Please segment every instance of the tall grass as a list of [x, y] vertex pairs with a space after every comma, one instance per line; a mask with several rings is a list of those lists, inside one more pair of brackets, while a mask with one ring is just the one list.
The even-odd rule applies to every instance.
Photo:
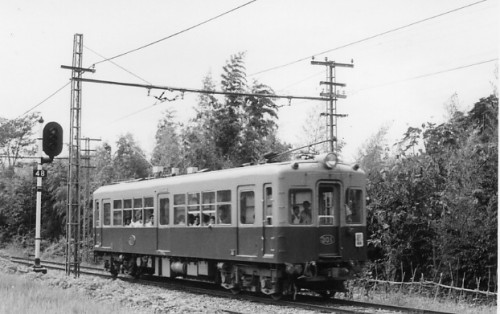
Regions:
[[138, 313], [130, 309], [121, 307], [117, 304], [100, 303], [95, 303], [91, 300], [84, 297], [68, 291], [53, 287], [49, 288], [33, 281], [29, 281], [16, 275], [11, 275], [0, 272], [0, 313], [10, 314], [27, 313], [45, 314], [92, 313], [102, 314], [107, 313]]

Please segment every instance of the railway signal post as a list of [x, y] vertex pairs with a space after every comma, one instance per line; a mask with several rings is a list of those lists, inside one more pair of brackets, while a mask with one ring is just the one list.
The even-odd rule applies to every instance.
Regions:
[[[40, 265], [41, 217], [41, 203], [42, 179], [47, 176], [47, 171], [43, 169], [43, 164], [52, 162], [54, 157], [60, 154], [62, 150], [62, 137], [63, 133], [62, 128], [57, 122], [51, 122], [45, 125], [42, 132], [42, 126], [44, 121], [42, 117], [39, 121], [40, 125], [40, 132], [38, 150], [39, 160], [36, 171], [34, 170], [33, 175], [37, 178], [36, 211], [35, 243], [35, 262], [33, 266], [33, 271], [46, 273], [48, 270]], [[46, 153], [49, 157], [48, 158], [44, 157], [42, 151]]]

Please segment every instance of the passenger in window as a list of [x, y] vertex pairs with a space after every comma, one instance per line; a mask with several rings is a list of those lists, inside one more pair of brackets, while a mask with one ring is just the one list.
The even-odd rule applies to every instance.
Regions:
[[218, 209], [218, 223], [221, 224], [228, 224], [230, 223], [229, 218], [227, 214], [227, 206], [223, 205], [221, 205]]
[[299, 224], [301, 223], [300, 210], [299, 206], [294, 204], [292, 213], [291, 222], [293, 224]]
[[139, 227], [143, 226], [142, 215], [139, 211], [135, 216], [135, 222], [134, 220], [131, 224], [132, 227]]
[[193, 223], [193, 226], [199, 226], [200, 224], [200, 220], [199, 216], [196, 216]]
[[131, 219], [130, 218], [126, 218], [124, 226], [125, 225], [126, 226], [130, 226], [131, 224]]
[[151, 227], [154, 226], [154, 215], [152, 215], [154, 214], [150, 215], [148, 222], [146, 224], [147, 227]]
[[215, 223], [215, 218], [214, 216], [210, 216], [208, 226], [213, 226]]
[[303, 210], [300, 215], [300, 223], [303, 224], [311, 224], [311, 218], [312, 216], [310, 206], [310, 202], [308, 201], [304, 201], [303, 204]]

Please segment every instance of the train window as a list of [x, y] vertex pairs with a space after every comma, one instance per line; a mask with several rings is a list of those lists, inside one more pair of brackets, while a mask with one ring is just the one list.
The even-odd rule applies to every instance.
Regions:
[[126, 226], [130, 226], [132, 221], [132, 200], [130, 199], [127, 199], [123, 200], [123, 225]]
[[143, 226], [143, 217], [142, 198], [137, 198], [133, 199], [133, 213], [131, 226], [138, 227]]
[[273, 204], [272, 191], [272, 187], [266, 185], [265, 190], [265, 203], [264, 210], [265, 210], [264, 214], [265, 220], [264, 224], [272, 225], [272, 210]]
[[125, 199], [123, 202], [123, 207], [126, 208], [132, 208], [132, 200], [130, 199]]
[[312, 222], [311, 202], [312, 198], [312, 191], [309, 189], [292, 189], [289, 196], [290, 212], [290, 220], [291, 224], [311, 224]]
[[145, 197], [144, 200], [144, 220], [145, 226], [149, 227], [154, 226], [154, 201], [153, 197]]
[[216, 220], [215, 219], [215, 192], [203, 192], [202, 195], [202, 222], [201, 220], [202, 225], [211, 225], [215, 224]]
[[220, 190], [222, 191], [217, 191], [217, 216], [216, 223], [219, 224], [231, 224], [231, 190]]
[[105, 202], [103, 205], [103, 225], [105, 226], [109, 226], [111, 223], [111, 205], [109, 202]]
[[325, 183], [321, 183], [319, 186], [318, 197], [319, 195], [318, 204], [318, 219], [320, 225], [331, 225], [338, 224], [338, 219], [336, 218], [338, 215], [338, 210], [340, 206], [340, 184]]
[[240, 222], [243, 224], [254, 224], [255, 218], [255, 201], [254, 192], [252, 191], [243, 191], [241, 192], [240, 193]]
[[159, 213], [160, 225], [168, 225], [169, 223], [169, 199], [165, 197], [166, 198], [160, 198], [159, 201]]
[[177, 194], [175, 195], [174, 196], [174, 224], [177, 225], [185, 225], [186, 223], [186, 205], [185, 207], [186, 201], [186, 195], [184, 194]]
[[122, 200], [113, 200], [113, 225], [116, 226], [121, 226], [122, 224]]
[[95, 228], [96, 227], [100, 227], [100, 211], [99, 202], [97, 199], [95, 202], [94, 223]]
[[113, 209], [121, 209], [122, 207], [122, 200], [114, 200], [113, 203]]
[[191, 226], [200, 226], [201, 224], [200, 211], [200, 193], [189, 193], [187, 194], [188, 206], [188, 225]]
[[346, 219], [346, 223], [350, 223], [354, 224], [361, 223], [362, 215], [363, 194], [362, 190], [348, 188], [346, 191], [345, 215]]

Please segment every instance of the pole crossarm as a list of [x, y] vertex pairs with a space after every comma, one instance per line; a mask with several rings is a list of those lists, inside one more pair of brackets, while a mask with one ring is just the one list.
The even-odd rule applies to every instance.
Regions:
[[256, 97], [275, 98], [294, 99], [307, 100], [322, 101], [326, 101], [331, 100], [331, 98], [325, 97], [301, 96], [266, 94], [244, 93], [234, 93], [218, 91], [207, 90], [187, 88], [183, 88], [164, 86], [122, 82], [102, 80], [91, 79], [83, 78], [72, 78], [77, 81], [93, 83], [106, 84], [116, 85], [123, 86], [144, 88], [149, 89], [155, 89], [173, 91], [192, 93], [209, 94], [222, 95], [243, 96]]
[[354, 66], [354, 64], [350, 63], [340, 63], [333, 61], [316, 61], [315, 60], [311, 61], [312, 66], [313, 65], [324, 65], [332, 67], [348, 67], [353, 68]]

